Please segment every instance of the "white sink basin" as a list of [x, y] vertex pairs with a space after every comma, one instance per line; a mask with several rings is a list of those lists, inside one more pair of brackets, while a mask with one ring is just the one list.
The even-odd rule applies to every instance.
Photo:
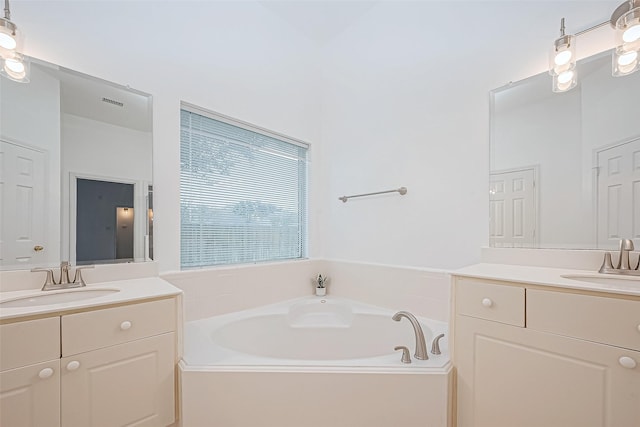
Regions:
[[582, 274], [568, 274], [566, 275], [562, 275], [561, 277], [573, 280], [603, 285], [617, 286], [634, 285], [640, 286], [640, 276], [618, 276], [599, 274], [588, 275]]
[[51, 291], [44, 291], [40, 294], [27, 296], [4, 301], [0, 302], [0, 307], [5, 308], [28, 307], [62, 303], [78, 301], [100, 297], [119, 292], [119, 289], [74, 289], [52, 293], [48, 293]]

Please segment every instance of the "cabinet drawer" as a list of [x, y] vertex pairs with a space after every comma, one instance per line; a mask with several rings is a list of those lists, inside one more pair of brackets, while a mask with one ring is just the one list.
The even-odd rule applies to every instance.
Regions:
[[0, 346], [0, 371], [6, 370], [60, 358], [60, 317], [47, 318], [0, 325], [0, 338], [2, 342]]
[[175, 299], [161, 300], [62, 316], [62, 357], [71, 355], [164, 333], [174, 331], [176, 322], [175, 305]]
[[490, 284], [468, 280], [460, 280], [457, 282], [456, 295], [456, 313], [465, 315], [504, 323], [516, 326], [524, 327], [525, 315], [525, 292], [524, 288], [512, 286]]
[[640, 351], [640, 301], [636, 301], [604, 297], [537, 290], [527, 290], [527, 327], [538, 330], [626, 348]]

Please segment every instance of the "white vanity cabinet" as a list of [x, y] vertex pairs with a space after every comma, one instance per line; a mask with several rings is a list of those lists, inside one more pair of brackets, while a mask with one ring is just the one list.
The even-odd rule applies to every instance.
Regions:
[[60, 317], [52, 317], [0, 325], [0, 383], [0, 426], [32, 427], [60, 427]]
[[621, 427], [640, 425], [640, 297], [606, 294], [586, 293], [564, 289], [459, 277], [455, 277], [454, 357], [457, 379], [457, 427], [556, 427], [594, 427], [598, 426]]
[[[9, 370], [2, 372], [2, 426], [90, 427], [145, 426], [159, 427], [171, 425], [175, 420], [176, 297], [78, 312], [64, 313], [57, 317], [5, 324], [2, 328], [20, 329], [29, 322], [45, 322], [55, 325], [55, 342], [46, 345], [55, 347], [55, 356], [51, 358], [53, 374], [41, 383], [51, 386], [31, 385], [30, 395], [17, 404], [14, 395], [24, 393], [20, 381], [31, 380], [49, 366], [45, 363]], [[3, 357], [5, 349], [23, 341], [31, 341], [32, 337], [26, 329], [23, 335], [2, 336]], [[31, 357], [33, 352], [27, 349], [22, 357]], [[16, 371], [23, 371], [25, 379], [20, 379]]]

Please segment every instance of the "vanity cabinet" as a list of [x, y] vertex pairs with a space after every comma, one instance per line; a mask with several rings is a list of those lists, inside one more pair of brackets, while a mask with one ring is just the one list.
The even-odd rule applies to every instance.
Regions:
[[9, 426], [60, 427], [60, 317], [54, 317], [0, 325], [0, 338], [2, 342], [0, 349], [0, 426]]
[[[55, 358], [48, 362], [8, 370], [1, 373], [2, 426], [90, 427], [143, 426], [167, 426], [175, 422], [176, 298], [169, 298], [82, 312], [35, 320], [55, 326]], [[32, 339], [25, 330], [25, 335], [14, 334], [2, 337], [3, 349]], [[28, 321], [1, 325], [15, 332], [23, 327]], [[48, 367], [54, 372], [47, 379], [40, 382], [34, 380]], [[32, 362], [32, 352], [26, 349], [21, 356]], [[33, 381], [26, 386], [20, 382]], [[16, 403], [21, 394], [26, 396]]]
[[551, 427], [632, 426], [640, 423], [640, 298], [608, 294], [600, 295], [547, 287], [455, 277], [454, 360], [457, 379], [457, 426], [462, 427]]

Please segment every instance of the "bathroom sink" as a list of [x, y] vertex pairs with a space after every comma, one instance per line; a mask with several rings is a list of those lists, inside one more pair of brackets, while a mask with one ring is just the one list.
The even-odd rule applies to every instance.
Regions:
[[80, 301], [104, 296], [119, 292], [119, 289], [73, 289], [64, 291], [52, 293], [44, 293], [17, 298], [0, 302], [0, 307], [5, 308], [28, 307], [45, 305]]
[[560, 276], [567, 279], [569, 279], [584, 282], [594, 283], [594, 284], [614, 286], [636, 285], [640, 286], [640, 276], [618, 276], [594, 274], [593, 275], [579, 274], [568, 274]]

